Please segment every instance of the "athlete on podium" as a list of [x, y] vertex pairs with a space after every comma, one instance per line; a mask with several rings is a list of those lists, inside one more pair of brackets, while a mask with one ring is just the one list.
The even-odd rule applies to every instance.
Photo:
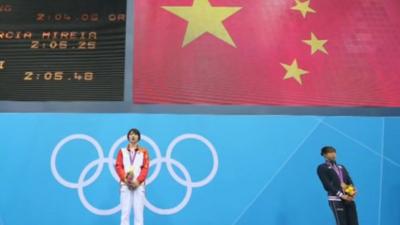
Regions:
[[325, 190], [327, 191], [328, 195], [328, 199], [329, 205], [335, 217], [337, 225], [358, 225], [358, 220], [356, 206], [354, 199], [356, 194], [356, 190], [353, 185], [353, 182], [348, 172], [344, 166], [336, 162], [336, 149], [330, 146], [326, 146], [321, 149], [321, 156], [323, 156], [325, 160], [324, 163], [319, 165], [317, 171], [319, 177]]
[[149, 167], [149, 158], [147, 150], [144, 148], [139, 146], [138, 143], [140, 141], [141, 137], [139, 130], [135, 128], [128, 131], [127, 138], [129, 142], [128, 147], [120, 149], [117, 158], [115, 168], [120, 179], [120, 194], [121, 216], [121, 225], [130, 225], [130, 213], [133, 206], [134, 218], [134, 225], [144, 225], [143, 213], [144, 209], [145, 185], [145, 180], [147, 176]]

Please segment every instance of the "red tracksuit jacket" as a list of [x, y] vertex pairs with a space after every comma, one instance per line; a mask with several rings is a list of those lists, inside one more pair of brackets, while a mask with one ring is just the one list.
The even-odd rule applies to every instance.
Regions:
[[[138, 177], [137, 176], [137, 180], [139, 183], [143, 183], [145, 180], [147, 176], [149, 168], [149, 158], [148, 151], [144, 148], [140, 147], [135, 151], [140, 151], [144, 155], [140, 173]], [[125, 179], [126, 175], [124, 168], [123, 161], [123, 154], [121, 149], [118, 153], [115, 166], [116, 170], [117, 173], [120, 179], [120, 181], [123, 181]]]

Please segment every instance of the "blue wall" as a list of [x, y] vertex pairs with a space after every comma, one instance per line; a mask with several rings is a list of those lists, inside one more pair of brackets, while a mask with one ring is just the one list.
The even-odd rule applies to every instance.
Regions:
[[[365, 117], [251, 116], [112, 114], [0, 114], [1, 131], [0, 140], [0, 224], [20, 225], [33, 224], [47, 225], [62, 224], [119, 224], [119, 194], [115, 173], [110, 173], [107, 157], [113, 144], [132, 127], [139, 127], [144, 136], [143, 145], [147, 147], [154, 162], [171, 161], [177, 176], [172, 176], [165, 163], [160, 164], [158, 177], [153, 175], [157, 164], [152, 165], [150, 173], [152, 178], [147, 188], [147, 199], [152, 205], [165, 210], [156, 210], [149, 205], [145, 211], [146, 224], [185, 225], [189, 224], [228, 225], [266, 224], [287, 225], [334, 225], [333, 217], [328, 207], [326, 196], [316, 175], [316, 166], [323, 161], [319, 154], [320, 147], [327, 144], [335, 146], [338, 150], [339, 161], [347, 166], [360, 192], [357, 201], [361, 225], [400, 225], [400, 180], [398, 176], [400, 169], [400, 118]], [[93, 161], [99, 158], [94, 147], [87, 141], [80, 139], [73, 140], [60, 147], [57, 156], [54, 149], [64, 138], [75, 134], [99, 144], [98, 148], [104, 155], [103, 161]], [[158, 159], [149, 140], [153, 140], [160, 150], [161, 157], [165, 158], [167, 149], [171, 142], [178, 141], [172, 152], [171, 160]], [[77, 191], [78, 181], [84, 169], [87, 175], [81, 177], [82, 195]], [[60, 176], [57, 180], [51, 165], [52, 158]], [[96, 173], [96, 163], [106, 162]], [[185, 182], [185, 170], [193, 182]], [[216, 154], [213, 158], [209, 147], [214, 147]], [[179, 142], [177, 138], [181, 137], [189, 137]], [[86, 205], [81, 202], [82, 198], [87, 200]], [[211, 172], [214, 166], [215, 176]], [[124, 146], [125, 142], [116, 146]]]

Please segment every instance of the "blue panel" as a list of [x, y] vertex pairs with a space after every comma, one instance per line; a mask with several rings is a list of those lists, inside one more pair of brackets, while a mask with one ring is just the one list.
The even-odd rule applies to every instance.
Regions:
[[[396, 178], [400, 171], [400, 155], [399, 150], [400, 118], [362, 117], [241, 116], [118, 114], [1, 114], [0, 157], [0, 224], [24, 225], [29, 224], [54, 225], [83, 224], [119, 224], [119, 210], [111, 210], [119, 205], [119, 184], [109, 169], [107, 158], [115, 142], [114, 151], [126, 144], [123, 137], [130, 127], [139, 127], [144, 137], [142, 145], [148, 148], [152, 159], [157, 159], [151, 140], [158, 146], [162, 157], [166, 157], [167, 149], [172, 142], [179, 141], [172, 149], [172, 158], [181, 163], [183, 167], [173, 166], [175, 177], [163, 163], [158, 175], [147, 187], [147, 199], [153, 206], [167, 210], [157, 210], [147, 204], [145, 215], [146, 224], [185, 225], [189, 224], [228, 225], [262, 225], [266, 224], [287, 225], [334, 224], [334, 218], [328, 206], [326, 196], [316, 174], [316, 166], [324, 160], [318, 155], [322, 145], [334, 145], [338, 150], [339, 161], [347, 166], [359, 191], [358, 202], [360, 225], [400, 225], [399, 206], [399, 196], [400, 181]], [[58, 180], [50, 162], [58, 144], [67, 137], [78, 138], [64, 144], [56, 156], [55, 164], [60, 176]], [[92, 143], [99, 143], [100, 154], [104, 154], [103, 169], [96, 174], [98, 154]], [[176, 180], [185, 180], [186, 170], [192, 181], [192, 189], [186, 181], [181, 184]], [[217, 159], [212, 156], [209, 146], [215, 148]], [[191, 194], [185, 204], [185, 194], [191, 189]], [[150, 178], [156, 172], [155, 165], [150, 170]], [[77, 186], [82, 186], [83, 195], [79, 196]], [[215, 176], [210, 174], [214, 166], [216, 170]], [[77, 182], [82, 175], [82, 183]], [[183, 138], [182, 142], [175, 138]]]

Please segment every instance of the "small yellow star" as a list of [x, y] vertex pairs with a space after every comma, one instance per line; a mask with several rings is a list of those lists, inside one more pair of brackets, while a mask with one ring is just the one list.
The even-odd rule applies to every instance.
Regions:
[[306, 71], [298, 67], [297, 60], [298, 59], [294, 59], [294, 60], [291, 65], [289, 65], [281, 63], [281, 65], [285, 68], [286, 72], [286, 74], [284, 78], [283, 79], [285, 80], [290, 78], [294, 78], [298, 83], [302, 85], [302, 83], [301, 76], [302, 76], [308, 73], [308, 71]]
[[319, 50], [320, 51], [326, 54], [328, 54], [328, 53], [324, 46], [327, 42], [329, 40], [321, 40], [316, 37], [314, 33], [311, 33], [311, 39], [309, 40], [303, 40], [303, 42], [311, 46], [311, 53], [312, 55]]
[[208, 33], [230, 45], [236, 47], [234, 42], [225, 27], [223, 23], [224, 20], [236, 13], [242, 8], [240, 7], [215, 7], [210, 4], [208, 0], [194, 0], [192, 6], [162, 6], [163, 9], [187, 21], [188, 23], [182, 47], [184, 47], [204, 34]]
[[316, 11], [309, 6], [310, 4], [310, 0], [303, 1], [299, 0], [295, 0], [296, 4], [296, 5], [291, 8], [292, 10], [296, 10], [300, 11], [304, 19], [305, 18], [306, 18], [307, 13], [316, 13]]

